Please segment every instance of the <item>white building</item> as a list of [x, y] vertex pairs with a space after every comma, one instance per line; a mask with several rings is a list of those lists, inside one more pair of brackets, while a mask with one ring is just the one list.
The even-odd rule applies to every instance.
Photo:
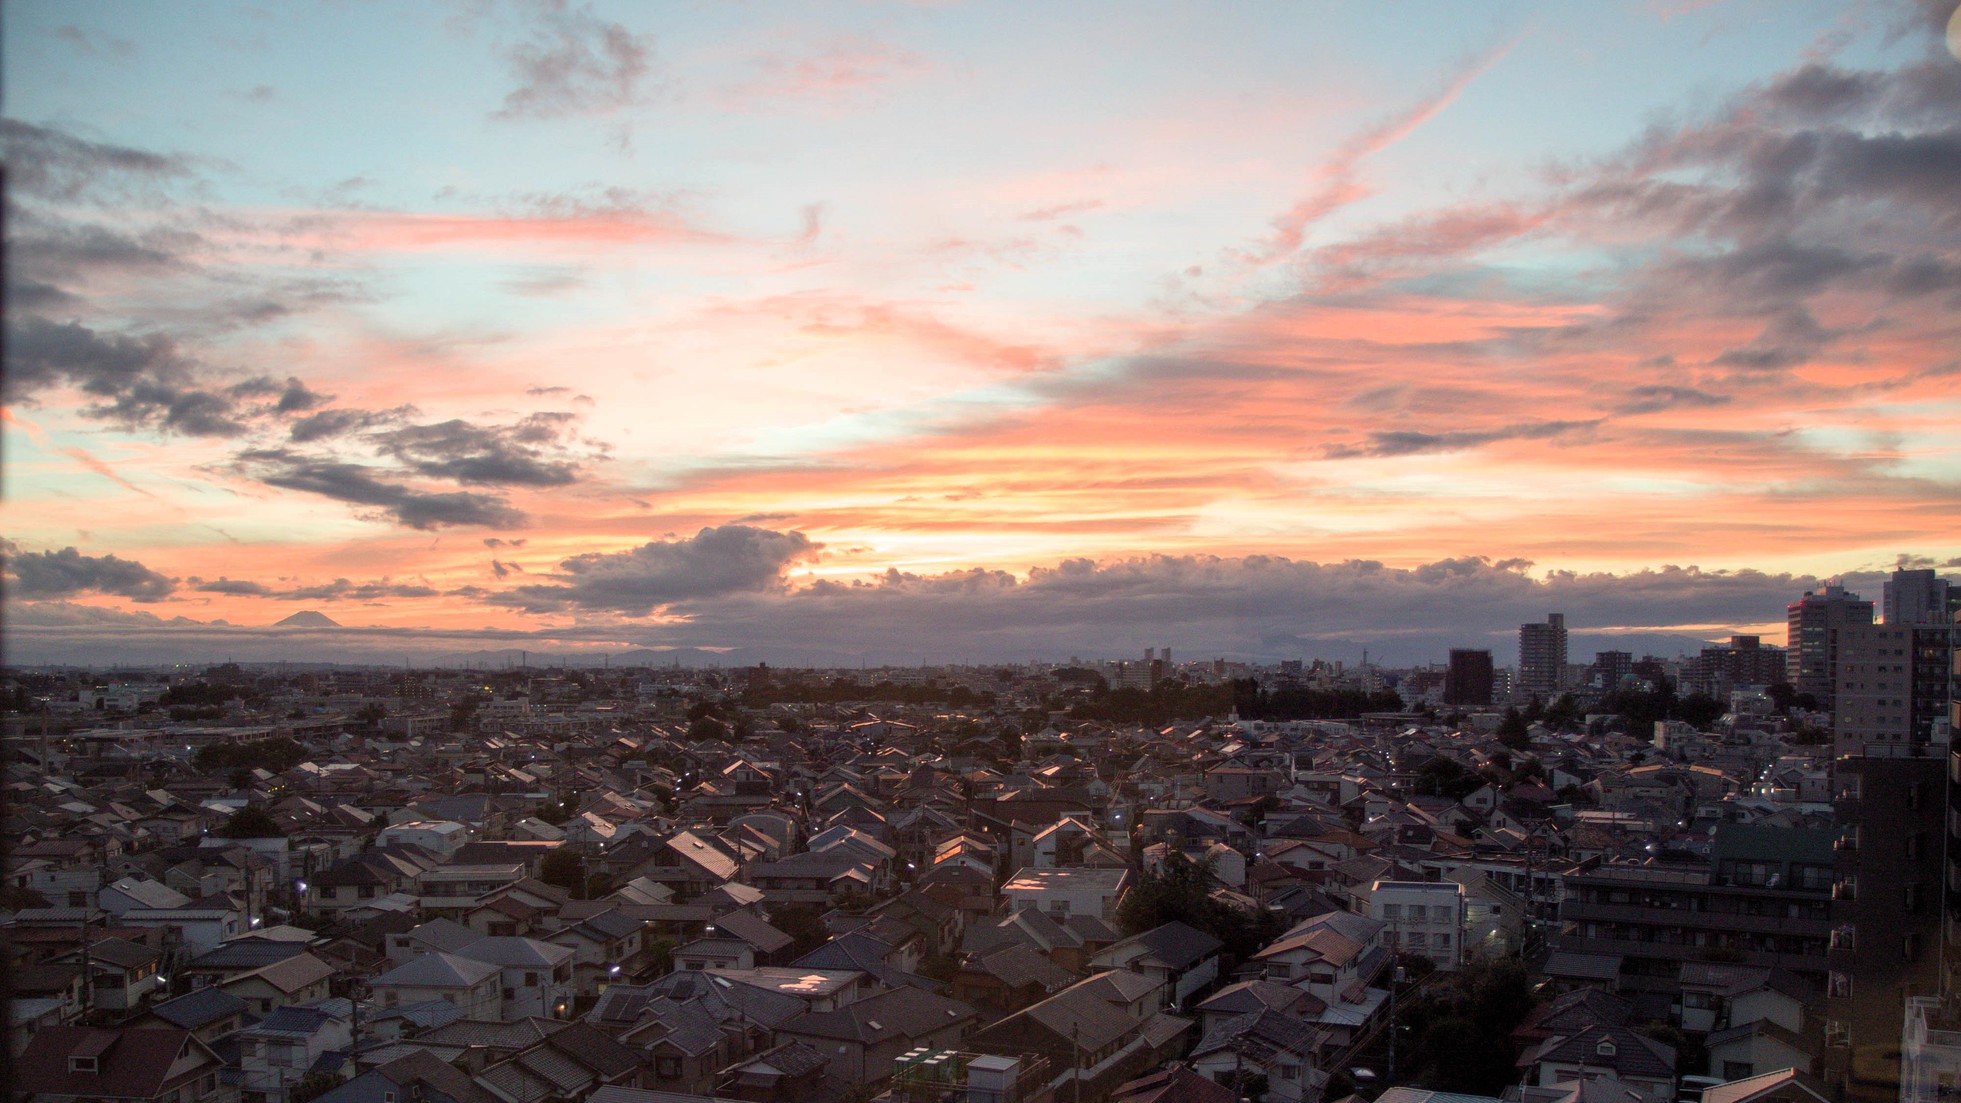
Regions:
[[1059, 920], [1074, 915], [1092, 915], [1109, 922], [1114, 922], [1117, 908], [1129, 886], [1129, 870], [1121, 868], [1081, 868], [1047, 869], [1024, 868], [1011, 877], [1001, 890], [1010, 911], [1033, 907]]
[[415, 845], [445, 860], [454, 855], [463, 845], [471, 840], [472, 830], [465, 824], [444, 820], [412, 820], [391, 825], [381, 831], [376, 840], [375, 846]]
[[1467, 918], [1465, 889], [1454, 881], [1418, 882], [1378, 880], [1370, 885], [1369, 916], [1388, 925], [1383, 938], [1398, 951], [1428, 958], [1441, 970], [1452, 971], [1462, 967]]

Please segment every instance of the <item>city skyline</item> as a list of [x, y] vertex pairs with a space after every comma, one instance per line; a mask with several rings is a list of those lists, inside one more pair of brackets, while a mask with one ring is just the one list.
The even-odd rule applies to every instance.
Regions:
[[[9, 659], [190, 653], [258, 658], [671, 648], [956, 661], [1126, 652], [1169, 643], [1183, 656], [1443, 658], [1447, 647], [1506, 649], [1522, 622], [1564, 612], [1580, 662], [1611, 640], [1781, 639], [1784, 606], [1834, 576], [1871, 599], [1894, 566], [1961, 567], [1952, 518], [1961, 495], [1961, 171], [1961, 32], [1951, 4], [1648, 3], [1431, 10], [897, 6], [662, 9], [594, 3], [280, 7], [11, 3], [5, 12], [5, 147], [11, 203], [5, 455]], [[328, 613], [343, 629], [269, 628], [305, 608]]]

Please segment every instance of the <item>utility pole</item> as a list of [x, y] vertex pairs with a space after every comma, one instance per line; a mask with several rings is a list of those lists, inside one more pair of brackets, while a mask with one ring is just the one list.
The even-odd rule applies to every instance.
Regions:
[[1075, 1103], [1082, 1103], [1082, 1076], [1083, 1072], [1082, 1057], [1080, 1042], [1080, 1024], [1075, 1022], [1072, 1026], [1072, 1042], [1074, 1050], [1074, 1068]]
[[1392, 941], [1397, 947], [1391, 958], [1390, 967], [1391, 974], [1388, 1028], [1389, 1036], [1387, 1061], [1390, 1086], [1394, 1086], [1396, 1075], [1396, 1062], [1398, 991], [1398, 982], [1401, 968], [1397, 961], [1401, 951], [1401, 943], [1398, 924], [1391, 923]]

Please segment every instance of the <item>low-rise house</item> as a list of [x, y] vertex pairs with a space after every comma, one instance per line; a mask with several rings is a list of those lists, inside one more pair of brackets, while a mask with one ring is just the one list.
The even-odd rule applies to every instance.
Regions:
[[509, 1103], [435, 1055], [423, 1050], [411, 1050], [317, 1097], [316, 1103], [407, 1103], [417, 1099], [423, 1103]]
[[978, 1013], [969, 1005], [911, 987], [883, 991], [831, 1011], [809, 1013], [777, 1028], [776, 1037], [808, 1045], [829, 1057], [832, 1075], [848, 1083], [878, 1083], [890, 1078], [895, 1058], [914, 1048], [957, 1049], [978, 1020]]
[[1058, 921], [1085, 914], [1107, 922], [1114, 922], [1118, 909], [1131, 881], [1128, 869], [1089, 868], [1047, 869], [1023, 868], [1011, 877], [999, 890], [1008, 911], [1031, 907]]
[[1263, 1007], [1216, 1023], [1207, 1029], [1190, 1056], [1195, 1070], [1212, 1081], [1244, 1091], [1254, 1077], [1263, 1077], [1267, 1084], [1267, 1098], [1295, 1103], [1318, 1103], [1328, 1075], [1317, 1067], [1315, 1059], [1320, 1046], [1320, 1032], [1312, 1025], [1278, 1010]]
[[466, 1019], [498, 1019], [502, 1002], [501, 985], [502, 971], [497, 965], [438, 952], [424, 955], [387, 971], [372, 979], [369, 986], [374, 1001], [385, 1009], [436, 999], [446, 1000], [461, 1009]]
[[255, 1015], [265, 1016], [282, 1007], [311, 1003], [328, 997], [331, 979], [338, 973], [333, 966], [309, 953], [302, 952], [254, 969], [235, 974], [219, 983], [223, 990], [245, 1001]]
[[38, 1031], [28, 1043], [14, 1069], [14, 1097], [24, 1103], [93, 1103], [104, 1100], [162, 1103], [223, 1103], [230, 1091], [219, 1082], [223, 1063], [211, 1049], [184, 1030], [172, 1027], [132, 1027], [117, 1029], [80, 1026], [48, 1026]]
[[1529, 1049], [1518, 1059], [1518, 1067], [1526, 1071], [1527, 1082], [1542, 1087], [1552, 1087], [1566, 1082], [1608, 1078], [1639, 1094], [1646, 1103], [1674, 1103], [1676, 1082], [1676, 1049], [1625, 1026], [1593, 1025], [1569, 1035], [1556, 1035]]
[[217, 987], [205, 987], [153, 1005], [143, 1020], [135, 1025], [166, 1025], [188, 1030], [201, 1042], [210, 1045], [240, 1029], [249, 1006], [244, 1000]]
[[1175, 921], [1130, 937], [1107, 947], [1090, 957], [1090, 967], [1097, 970], [1124, 969], [1150, 977], [1161, 984], [1165, 1007], [1181, 1005], [1185, 999], [1217, 979], [1222, 943], [1216, 938], [1180, 922]]
[[112, 937], [94, 940], [85, 949], [63, 957], [60, 961], [66, 964], [86, 964], [93, 1008], [119, 1011], [134, 1011], [163, 986], [158, 970], [164, 956], [159, 950], [125, 939]]
[[456, 950], [454, 956], [495, 966], [500, 972], [500, 1018], [508, 1021], [530, 1016], [562, 1018], [569, 1009], [572, 992], [572, 948], [533, 939], [501, 936], [481, 938]]
[[974, 1033], [967, 1042], [968, 1049], [1005, 1056], [1038, 1055], [1063, 1074], [1056, 1081], [1068, 1085], [1063, 1094], [1072, 1094], [1079, 1080], [1086, 1098], [1099, 1097], [1161, 1064], [1180, 1050], [1191, 1021], [1152, 1011], [1157, 986], [1148, 984], [1141, 993], [1129, 992], [1121, 978], [1144, 979], [1121, 971], [1091, 977]]
[[351, 1004], [345, 1000], [329, 1000], [313, 1007], [281, 1007], [237, 1035], [242, 1103], [288, 1103], [293, 1087], [328, 1062], [337, 1074], [343, 1055], [352, 1042]]

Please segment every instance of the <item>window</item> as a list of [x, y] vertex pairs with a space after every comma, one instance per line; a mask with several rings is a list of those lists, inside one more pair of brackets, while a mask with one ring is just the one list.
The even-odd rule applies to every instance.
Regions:
[[1831, 997], [1847, 999], [1851, 998], [1852, 992], [1852, 979], [1849, 973], [1834, 971], [1829, 974], [1829, 993]]
[[1402, 910], [1401, 905], [1393, 903], [1385, 903], [1383, 906], [1383, 918], [1389, 920], [1399, 920], [1402, 916]]
[[656, 1060], [656, 1074], [658, 1078], [667, 1080], [678, 1079], [682, 1074], [680, 1057], [658, 1056]]
[[1754, 1076], [1754, 1065], [1749, 1062], [1725, 1061], [1722, 1063], [1724, 1079], [1732, 1082]]

